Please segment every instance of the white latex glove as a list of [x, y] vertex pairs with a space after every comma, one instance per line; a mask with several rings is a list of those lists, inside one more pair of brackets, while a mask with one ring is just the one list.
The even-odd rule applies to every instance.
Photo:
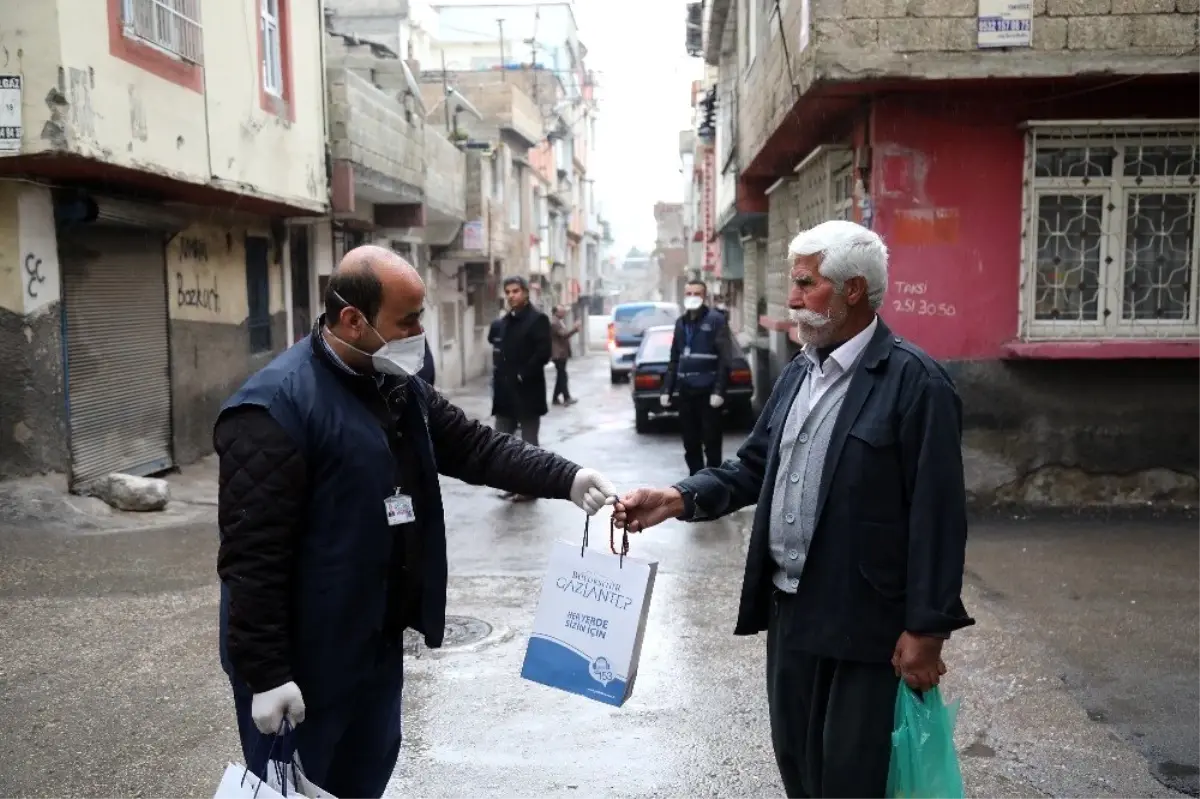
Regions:
[[573, 481], [570, 492], [570, 499], [590, 516], [596, 514], [600, 508], [616, 501], [617, 492], [614, 485], [593, 468], [580, 468]]
[[253, 695], [251, 713], [255, 725], [260, 732], [266, 735], [273, 735], [279, 732], [283, 718], [286, 716], [293, 727], [298, 725], [305, 719], [305, 704], [300, 690], [295, 682], [288, 682], [276, 688]]
[[669, 407], [670, 403], [670, 396], [665, 394], [660, 396], [660, 405], [664, 408]]
[[721, 407], [724, 403], [724, 399], [721, 395], [717, 394], [711, 394], [710, 397], [710, 406], [715, 409]]

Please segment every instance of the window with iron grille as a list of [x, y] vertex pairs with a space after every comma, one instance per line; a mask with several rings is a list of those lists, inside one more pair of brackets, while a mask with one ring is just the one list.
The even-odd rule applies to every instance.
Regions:
[[141, 41], [189, 63], [203, 65], [203, 41], [200, 17], [200, 0], [123, 0], [122, 15], [124, 34]]
[[1200, 202], [1200, 122], [1138, 124], [1117, 123], [1082, 127], [1030, 126], [1027, 134], [1021, 311], [1022, 335], [1027, 338], [1186, 338], [1200, 335], [1200, 316], [1197, 312], [1198, 276], [1197, 206]]
[[830, 217], [837, 220], [853, 221], [853, 173], [852, 164], [848, 163], [831, 176], [832, 189]]
[[279, 97], [283, 97], [283, 75], [279, 0], [261, 0], [261, 20], [263, 87], [266, 92]]

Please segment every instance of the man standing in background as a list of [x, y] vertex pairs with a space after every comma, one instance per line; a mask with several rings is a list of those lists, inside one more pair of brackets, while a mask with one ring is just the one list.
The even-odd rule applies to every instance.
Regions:
[[571, 357], [570, 338], [580, 331], [581, 325], [578, 321], [571, 327], [567, 327], [565, 319], [567, 314], [565, 306], [559, 305], [554, 308], [554, 321], [551, 328], [552, 340], [551, 359], [556, 369], [556, 379], [551, 401], [556, 405], [561, 403], [568, 406], [573, 404], [577, 401], [571, 398], [568, 385], [567, 366], [567, 360]]
[[660, 399], [661, 405], [666, 408], [672, 405], [672, 393], [679, 414], [685, 451], [685, 458], [690, 474], [694, 475], [706, 466], [711, 468], [721, 465], [723, 431], [722, 406], [732, 358], [730, 335], [724, 314], [705, 305], [706, 285], [699, 281], [689, 281], [685, 288], [684, 313], [676, 322], [669, 364]]
[[[551, 329], [549, 317], [530, 303], [528, 283], [523, 277], [513, 276], [504, 280], [504, 289], [510, 310], [502, 320], [496, 348], [499, 354], [494, 374], [492, 414], [496, 417], [495, 429], [501, 433], [514, 434], [520, 429], [521, 438], [528, 444], [538, 446], [540, 420], [548, 411], [544, 368], [551, 358]], [[504, 498], [516, 501], [529, 501], [535, 497], [505, 493]]]

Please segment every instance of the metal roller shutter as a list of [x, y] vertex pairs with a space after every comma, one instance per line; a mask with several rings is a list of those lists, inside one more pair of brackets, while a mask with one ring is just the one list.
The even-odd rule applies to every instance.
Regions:
[[117, 230], [90, 229], [65, 236], [60, 256], [63, 272], [67, 351], [69, 419], [73, 488], [113, 472], [147, 476], [172, 466], [169, 347], [163, 238], [160, 232], [133, 229]]

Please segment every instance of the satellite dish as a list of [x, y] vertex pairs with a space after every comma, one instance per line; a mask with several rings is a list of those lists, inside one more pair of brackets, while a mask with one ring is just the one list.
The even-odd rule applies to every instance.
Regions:
[[407, 89], [418, 109], [422, 118], [426, 117], [428, 112], [425, 105], [417, 82], [406, 62], [402, 60], [401, 64]]

